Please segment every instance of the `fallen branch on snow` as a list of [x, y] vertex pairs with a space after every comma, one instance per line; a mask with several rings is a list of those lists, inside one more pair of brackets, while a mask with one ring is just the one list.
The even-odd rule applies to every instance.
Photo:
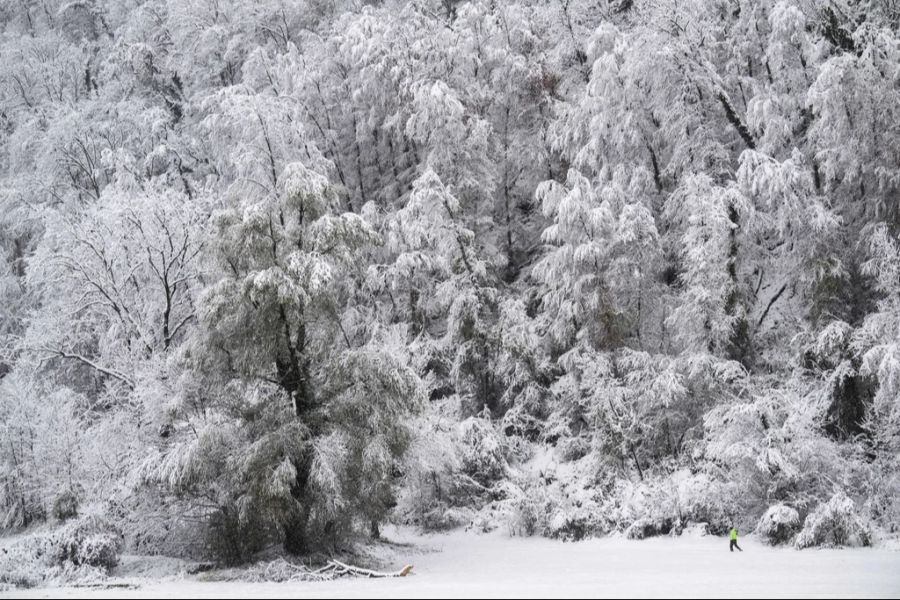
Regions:
[[283, 559], [279, 559], [257, 569], [252, 577], [253, 581], [306, 582], [329, 581], [346, 576], [374, 578], [406, 577], [412, 570], [412, 565], [406, 565], [401, 570], [394, 572], [382, 572], [355, 566], [336, 560], [330, 560], [325, 566], [315, 569], [289, 562]]
[[344, 563], [336, 560], [331, 560], [324, 569], [333, 569], [334, 576], [353, 575], [374, 578], [404, 577], [410, 573], [412, 569], [412, 565], [406, 565], [400, 571], [394, 572], [380, 572], [350, 565]]

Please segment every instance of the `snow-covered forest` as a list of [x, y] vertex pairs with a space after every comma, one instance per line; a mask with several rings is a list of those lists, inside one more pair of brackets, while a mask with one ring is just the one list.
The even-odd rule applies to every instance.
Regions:
[[0, 0], [0, 531], [39, 531], [62, 565], [107, 568], [123, 551], [239, 565], [274, 547], [288, 556], [312, 556], [378, 537], [387, 522], [429, 531], [461, 527], [574, 540], [620, 532], [632, 538], [671, 534], [699, 522], [718, 535], [732, 528], [795, 547], [876, 544], [900, 535], [900, 1], [883, 0]]

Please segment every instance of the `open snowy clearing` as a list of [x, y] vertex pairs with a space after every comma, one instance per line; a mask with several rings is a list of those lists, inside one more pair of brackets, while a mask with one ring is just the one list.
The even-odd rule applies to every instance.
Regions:
[[[0, 593], [4, 597], [123, 597], [146, 598], [169, 597], [323, 598], [556, 597], [792, 597], [813, 598], [836, 597], [897, 597], [900, 593], [900, 552], [883, 549], [804, 550], [768, 547], [749, 539], [742, 539], [743, 553], [729, 553], [726, 538], [660, 538], [638, 541], [613, 538], [569, 543], [537, 538], [511, 538], [501, 534], [481, 535], [459, 532], [453, 534], [410, 538], [411, 546], [392, 546], [392, 568], [399, 568], [405, 563], [415, 564], [414, 575], [403, 579], [348, 579], [322, 583], [263, 583], [205, 582], [193, 577], [178, 579], [118, 579], [111, 581], [118, 586], [105, 589], [75, 588], [44, 588]], [[128, 584], [137, 585], [133, 588], [117, 587]]]

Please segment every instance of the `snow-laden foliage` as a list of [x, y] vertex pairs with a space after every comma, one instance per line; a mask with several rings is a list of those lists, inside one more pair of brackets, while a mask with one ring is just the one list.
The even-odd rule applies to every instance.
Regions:
[[91, 583], [102, 581], [118, 563], [123, 546], [123, 535], [106, 518], [95, 515], [89, 515], [76, 521], [71, 522], [53, 532], [42, 531], [21, 538], [3, 548], [0, 554], [0, 584], [10, 584], [17, 587], [34, 587], [40, 585], [75, 583]]
[[734, 525], [786, 542], [804, 517], [803, 545], [861, 541], [862, 529], [896, 535], [900, 526], [900, 129], [900, 14], [892, 2], [764, 0], [758, 2], [397, 0], [55, 2], [0, 2], [0, 529], [66, 528], [96, 509], [124, 533], [126, 549], [243, 562], [273, 544], [294, 553], [329, 551], [391, 519], [433, 529], [462, 525], [571, 539], [620, 531], [636, 538], [698, 528], [719, 534]]
[[813, 546], [869, 546], [872, 540], [870, 528], [858, 514], [856, 505], [844, 492], [838, 492], [806, 517], [802, 529], [796, 539], [796, 546], [801, 549]]
[[777, 504], [768, 508], [761, 518], [755, 530], [756, 534], [772, 545], [789, 543], [800, 529], [801, 523], [798, 511], [784, 504]]

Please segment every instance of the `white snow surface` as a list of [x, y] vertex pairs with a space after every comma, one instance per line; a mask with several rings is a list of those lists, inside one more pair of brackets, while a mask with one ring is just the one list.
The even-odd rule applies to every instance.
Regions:
[[548, 539], [511, 537], [501, 532], [482, 534], [459, 531], [447, 534], [416, 536], [408, 532], [394, 532], [393, 538], [404, 543], [383, 546], [379, 553], [391, 569], [414, 564], [413, 576], [389, 579], [348, 579], [319, 583], [264, 583], [204, 581], [201, 576], [111, 578], [109, 588], [45, 588], [0, 592], [0, 597], [18, 598], [95, 597], [107, 598], [232, 597], [257, 598], [435, 598], [456, 597], [481, 598], [534, 597], [571, 598], [690, 597], [784, 597], [807, 598], [848, 597], [900, 597], [900, 552], [889, 549], [816, 549], [800, 551], [789, 548], [772, 548], [747, 537], [741, 540], [744, 553], [729, 553], [727, 538], [710, 536], [667, 537], [636, 541], [615, 537], [567, 543]]

